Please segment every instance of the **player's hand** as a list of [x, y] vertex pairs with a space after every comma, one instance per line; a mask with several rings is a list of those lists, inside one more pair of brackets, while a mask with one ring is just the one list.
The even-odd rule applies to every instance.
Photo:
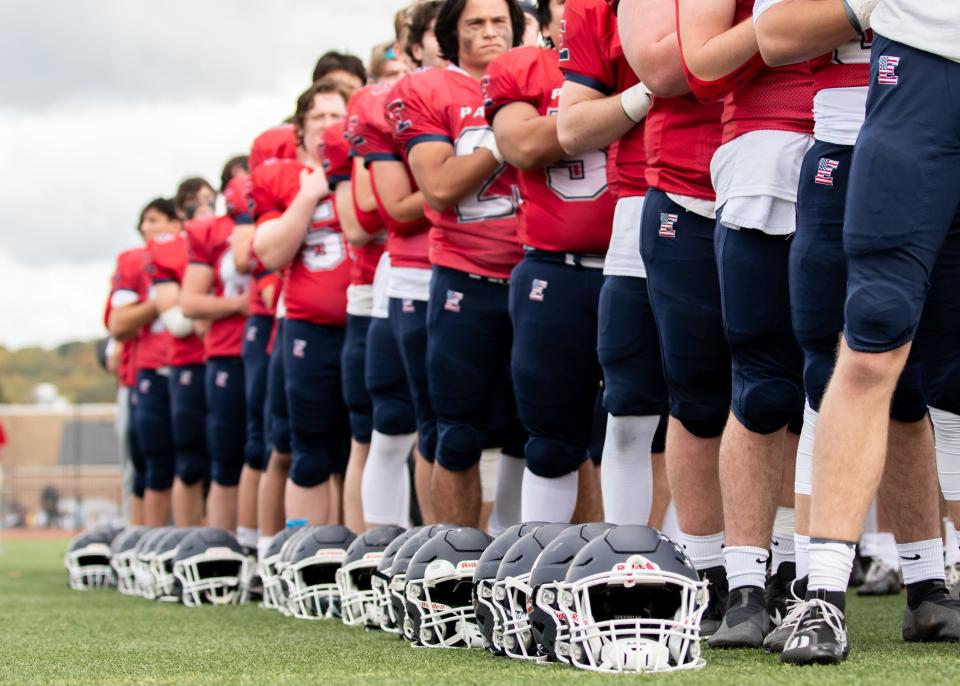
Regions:
[[237, 296], [232, 296], [231, 300], [234, 307], [234, 310], [237, 315], [246, 316], [249, 314], [249, 295], [245, 293]]
[[300, 193], [318, 202], [329, 195], [329, 184], [326, 175], [320, 167], [313, 169], [305, 169], [301, 171], [300, 178]]

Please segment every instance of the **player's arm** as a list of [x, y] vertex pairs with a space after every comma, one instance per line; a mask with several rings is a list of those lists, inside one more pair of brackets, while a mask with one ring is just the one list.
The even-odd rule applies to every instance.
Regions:
[[300, 177], [300, 188], [293, 200], [281, 216], [263, 222], [259, 227], [254, 237], [254, 248], [259, 259], [267, 270], [276, 270], [290, 264], [300, 250], [318, 203], [329, 195], [328, 181], [321, 168], [311, 170], [302, 170]]
[[424, 215], [424, 205], [426, 201], [422, 192], [414, 189], [404, 164], [397, 160], [377, 160], [370, 163], [370, 167], [372, 187], [379, 201], [380, 206], [396, 223], [409, 223], [419, 221]]
[[477, 192], [483, 184], [500, 165], [491, 148], [482, 147], [466, 155], [457, 155], [451, 142], [430, 140], [417, 143], [409, 150], [408, 157], [412, 173], [428, 205], [436, 211], [443, 211], [452, 207], [462, 200]]
[[734, 23], [737, 0], [678, 0], [679, 32], [683, 58], [690, 72], [698, 79], [705, 81], [714, 81], [723, 79], [747, 64], [758, 51], [757, 41], [752, 18], [748, 18], [738, 24]]
[[683, 71], [676, 26], [676, 9], [675, 0], [621, 0], [618, 11], [618, 29], [625, 56], [639, 79], [657, 96], [672, 97], [683, 95], [689, 92], [690, 88]]
[[355, 213], [351, 185], [353, 181], [344, 181], [337, 184], [335, 190], [335, 202], [341, 230], [348, 243], [355, 247], [361, 247], [369, 242], [374, 237], [362, 227]]
[[179, 284], [172, 280], [155, 282], [155, 302], [158, 313], [158, 317], [168, 332], [176, 338], [184, 338], [194, 333], [194, 322], [183, 311], [179, 303], [181, 290]]
[[156, 303], [152, 300], [119, 305], [115, 304], [111, 309], [108, 324], [108, 331], [114, 339], [121, 342], [134, 338], [142, 327], [149, 324], [156, 318], [158, 313]]
[[542, 116], [531, 103], [518, 101], [508, 104], [497, 111], [493, 120], [493, 129], [498, 148], [505, 161], [515, 167], [523, 170], [540, 168], [562, 159], [565, 154], [557, 135], [557, 116]]
[[607, 96], [591, 87], [569, 80], [565, 80], [560, 93], [557, 126], [558, 142], [567, 155], [576, 155], [584, 152], [605, 148], [628, 132], [636, 123], [627, 116], [621, 104], [619, 94]]
[[210, 291], [214, 283], [214, 269], [206, 264], [190, 263], [186, 270], [180, 295], [179, 304], [184, 314], [189, 317], [209, 321], [214, 321], [235, 315], [246, 315], [249, 310], [249, 297], [246, 293], [234, 296], [226, 296], [222, 297], [211, 295]]
[[777, 66], [802, 62], [830, 52], [858, 36], [845, 10], [843, 0], [783, 0], [769, 5], [756, 17], [756, 32], [761, 54], [768, 65]]
[[231, 236], [231, 251], [237, 271], [240, 273], [249, 273], [251, 269], [251, 250], [256, 229], [255, 225], [251, 223], [243, 223], [235, 226]]

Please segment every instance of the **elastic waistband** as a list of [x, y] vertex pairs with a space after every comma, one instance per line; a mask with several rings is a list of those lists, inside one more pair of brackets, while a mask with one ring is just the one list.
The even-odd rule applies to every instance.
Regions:
[[475, 280], [484, 281], [494, 284], [498, 285], [509, 286], [510, 280], [502, 278], [492, 277], [470, 273], [465, 273], [468, 277]]
[[603, 270], [605, 262], [605, 257], [601, 255], [555, 252], [524, 246], [525, 255], [546, 261], [565, 264], [569, 266], [576, 266], [591, 269], [596, 269]]

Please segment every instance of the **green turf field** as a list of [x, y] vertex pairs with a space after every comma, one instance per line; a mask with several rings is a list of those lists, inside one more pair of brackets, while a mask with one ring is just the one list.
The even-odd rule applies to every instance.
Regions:
[[493, 658], [481, 651], [413, 649], [394, 636], [344, 627], [340, 623], [298, 621], [254, 606], [191, 609], [122, 596], [114, 591], [76, 592], [68, 590], [61, 560], [66, 541], [4, 541], [0, 564], [0, 684], [342, 684], [501, 684], [522, 682], [593, 684], [652, 679], [687, 684], [862, 684], [956, 684], [960, 676], [960, 645], [904, 645], [899, 639], [898, 628], [903, 599], [850, 600], [853, 652], [848, 663], [838, 668], [790, 668], [779, 665], [775, 657], [755, 651], [706, 652], [707, 667], [699, 672], [641, 677], [590, 674], [559, 666], [540, 666]]

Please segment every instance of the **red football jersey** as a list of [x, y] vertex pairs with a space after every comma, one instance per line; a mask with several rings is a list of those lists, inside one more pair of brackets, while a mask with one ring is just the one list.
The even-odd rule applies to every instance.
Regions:
[[[136, 381], [136, 369], [134, 361], [136, 338], [118, 342], [119, 350], [117, 373], [118, 382], [120, 385], [128, 388], [134, 386]], [[108, 296], [105, 307], [104, 314], [104, 324], [108, 329], [111, 312], [113, 307], [113, 285], [115, 282], [115, 273], [111, 277], [111, 291]]]
[[[625, 59], [619, 37], [616, 17], [606, 0], [567, 0], [564, 9], [559, 60], [565, 79], [588, 87], [606, 96], [621, 92], [638, 83], [636, 75]], [[622, 197], [644, 195], [648, 187], [645, 174], [647, 164], [644, 137], [645, 124], [641, 122], [620, 138], [616, 153], [616, 163], [618, 175], [616, 192]]]
[[[345, 123], [339, 122], [325, 129], [323, 137], [323, 163], [332, 191], [339, 183], [350, 181], [352, 176], [352, 160]], [[384, 249], [383, 241], [373, 240], [359, 248], [348, 245], [351, 262], [350, 285], [368, 285], [373, 283], [374, 272]]]
[[280, 278], [275, 272], [264, 272], [252, 279], [250, 291], [250, 316], [275, 316], [275, 302], [271, 301], [269, 305], [263, 301], [263, 291], [270, 286], [274, 287], [274, 296], [273, 300], [275, 300], [280, 288]]
[[[354, 93], [348, 104], [345, 135], [350, 149], [350, 157], [363, 159], [366, 146], [360, 127], [361, 119], [372, 116], [371, 104], [379, 104], [382, 118], [382, 104], [379, 99], [389, 90], [389, 86], [377, 84], [371, 84]], [[378, 210], [369, 211], [365, 210], [358, 205], [356, 192], [357, 188], [355, 184], [351, 186], [354, 212], [359, 223], [368, 233], [375, 234], [381, 232], [385, 227], [384, 221]]]
[[[539, 249], [557, 252], [605, 254], [610, 240], [615, 200], [607, 185], [607, 153], [601, 149], [580, 155], [573, 159], [563, 159], [547, 167], [519, 172], [521, 196], [521, 220], [518, 232], [522, 243]], [[501, 108], [514, 102], [525, 102], [535, 107], [541, 115], [556, 115], [560, 90], [563, 80], [557, 51], [539, 47], [517, 47], [498, 57], [488, 66], [483, 84], [486, 118], [492, 124], [495, 115]]]
[[[146, 272], [149, 256], [146, 248], [142, 247], [125, 251], [119, 255], [113, 278], [111, 293], [111, 307], [118, 307], [123, 305], [144, 302], [149, 298], [151, 285]], [[145, 326], [138, 332], [134, 349], [133, 367], [135, 375], [137, 369], [157, 369], [169, 365], [169, 351], [172, 338], [157, 318]]]
[[[189, 221], [185, 227], [187, 235], [190, 261], [211, 268], [214, 276], [212, 295], [219, 297], [231, 297], [245, 294], [251, 287], [252, 276], [237, 272], [231, 246], [231, 237], [236, 223], [228, 216]], [[212, 322], [204, 341], [207, 357], [238, 357], [242, 354], [243, 332], [246, 319], [243, 315], [233, 315]]]
[[815, 93], [826, 89], [870, 86], [870, 61], [873, 37], [873, 31], [867, 31], [866, 36], [856, 38], [841, 46], [832, 52], [810, 61], [810, 66], [813, 77]]
[[[299, 253], [285, 270], [283, 292], [288, 318], [308, 321], [318, 324], [333, 326], [344, 326], [346, 321], [346, 289], [349, 284], [351, 263], [339, 225], [333, 197], [329, 196], [318, 204]], [[300, 172], [307, 168], [296, 160], [278, 160], [263, 164], [253, 172], [252, 198], [258, 225], [281, 216], [299, 192]]]
[[299, 144], [294, 124], [282, 124], [261, 133], [254, 141], [248, 159], [248, 166], [251, 172], [267, 161], [273, 159], [295, 159]]
[[429, 252], [429, 237], [430, 221], [426, 218], [409, 222], [399, 222], [388, 215], [379, 198], [374, 170], [371, 165], [378, 161], [398, 161], [404, 164], [412, 189], [416, 190], [417, 186], [399, 146], [393, 136], [393, 123], [388, 118], [385, 106], [392, 98], [393, 86], [377, 85], [369, 90], [367, 97], [357, 103], [355, 127], [351, 143], [355, 154], [361, 156], [371, 173], [371, 182], [381, 218], [387, 229], [388, 235], [386, 248], [390, 253], [392, 266], [430, 269]]
[[[426, 215], [431, 220], [430, 241], [430, 260], [434, 264], [464, 272], [506, 279], [522, 256], [522, 249], [517, 239], [518, 216], [518, 195], [516, 171], [507, 165], [501, 165], [477, 192], [450, 209], [438, 213], [427, 207]], [[457, 67], [452, 66], [445, 69], [433, 68], [414, 71], [395, 85], [388, 107], [395, 127], [395, 137], [408, 157], [412, 148], [421, 142], [440, 141], [450, 143], [457, 155], [470, 155], [494, 134], [483, 117], [483, 98], [479, 82]]]
[[[184, 274], [189, 260], [186, 234], [161, 234], [147, 242], [149, 257], [147, 272], [152, 285], [167, 282], [182, 284]], [[205, 357], [204, 343], [197, 335], [192, 334], [183, 338], [171, 337], [168, 364], [177, 366], [203, 363]]]
[[[759, 130], [779, 130], [813, 134], [813, 80], [808, 62], [774, 68], [765, 67], [751, 79], [724, 98], [722, 143], [726, 143], [749, 132]], [[736, 0], [735, 25], [751, 18], [754, 5], [754, 0]]]

